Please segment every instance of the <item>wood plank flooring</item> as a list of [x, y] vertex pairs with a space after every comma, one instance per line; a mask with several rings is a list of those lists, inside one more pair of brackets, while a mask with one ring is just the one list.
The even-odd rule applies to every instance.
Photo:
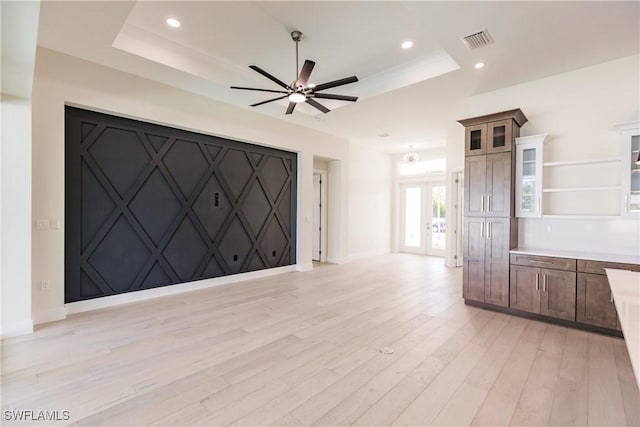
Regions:
[[[465, 306], [461, 298], [461, 269], [444, 268], [442, 259], [394, 253], [344, 265], [318, 265], [313, 271], [292, 273], [71, 316], [66, 320], [39, 326], [34, 334], [2, 341], [2, 410], [69, 411], [69, 421], [13, 422], [3, 417], [2, 425], [72, 425], [76, 426], [177, 425], [295, 426], [542, 425], [609, 426], [640, 425], [639, 394], [623, 340]], [[393, 355], [378, 352], [382, 346], [392, 347]]]

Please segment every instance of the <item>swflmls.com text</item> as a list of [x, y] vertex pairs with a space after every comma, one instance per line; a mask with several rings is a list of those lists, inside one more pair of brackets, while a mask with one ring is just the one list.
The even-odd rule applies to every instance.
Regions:
[[3, 410], [3, 419], [6, 421], [66, 421], [70, 420], [70, 411], [66, 410]]

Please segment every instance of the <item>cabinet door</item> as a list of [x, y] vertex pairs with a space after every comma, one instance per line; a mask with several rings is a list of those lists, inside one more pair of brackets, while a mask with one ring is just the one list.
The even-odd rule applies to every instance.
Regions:
[[465, 176], [464, 183], [465, 187], [464, 198], [464, 212], [465, 216], [485, 216], [486, 193], [487, 189], [486, 184], [487, 156], [473, 156], [465, 158]]
[[486, 154], [487, 150], [487, 123], [465, 127], [465, 156], [469, 156]]
[[542, 217], [542, 189], [543, 167], [543, 144], [544, 138], [535, 141], [521, 143], [516, 139], [515, 192], [515, 208], [517, 217]]
[[510, 275], [510, 290], [509, 294], [510, 300], [510, 307], [520, 310], [535, 313], [540, 313], [540, 290], [541, 276], [539, 268], [527, 267], [512, 265]]
[[506, 307], [509, 305], [509, 271], [510, 219], [506, 218], [494, 219], [487, 218], [485, 229], [486, 242], [485, 249], [485, 294], [484, 296], [485, 302]]
[[606, 276], [586, 273], [578, 273], [577, 278], [577, 294], [576, 321], [582, 323], [613, 329], [617, 328], [617, 315], [614, 303], [611, 297], [611, 292], [608, 281]]
[[483, 302], [484, 298], [485, 270], [485, 226], [484, 218], [465, 218], [464, 228], [465, 238], [465, 243], [463, 249], [463, 295], [465, 299]]
[[487, 195], [485, 201], [486, 216], [495, 217], [509, 217], [513, 216], [512, 187], [512, 155], [509, 151], [504, 153], [488, 155], [486, 157], [486, 191]]
[[487, 130], [486, 153], [498, 153], [512, 151], [513, 135], [513, 121], [510, 119], [487, 123]]
[[541, 269], [541, 295], [540, 314], [567, 320], [575, 321], [576, 295], [576, 273], [574, 272], [545, 269]]

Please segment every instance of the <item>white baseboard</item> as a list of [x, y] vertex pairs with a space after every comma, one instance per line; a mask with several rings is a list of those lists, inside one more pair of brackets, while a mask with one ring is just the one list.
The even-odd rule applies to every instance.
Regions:
[[328, 263], [339, 264], [344, 264], [348, 262], [348, 258], [344, 257], [339, 257], [341, 258], [335, 257], [327, 257], [327, 261]]
[[0, 338], [4, 339], [5, 338], [27, 334], [33, 333], [33, 320], [24, 320], [26, 321], [7, 323], [3, 323], [0, 327]]
[[36, 325], [55, 321], [62, 320], [66, 318], [67, 311], [65, 307], [60, 307], [36, 312], [32, 312], [33, 323]]
[[162, 287], [121, 294], [65, 304], [66, 313], [71, 314], [83, 312], [125, 304], [143, 301], [155, 298], [172, 295], [234, 283], [236, 282], [267, 277], [297, 270], [297, 265], [280, 267], [231, 275]]
[[306, 263], [304, 264], [297, 264], [296, 267], [296, 271], [304, 272], [305, 271], [309, 271], [313, 269], [313, 263]]
[[390, 249], [378, 249], [380, 250], [376, 250], [351, 254], [348, 257], [348, 262], [350, 262], [367, 258], [388, 254], [390, 253]]

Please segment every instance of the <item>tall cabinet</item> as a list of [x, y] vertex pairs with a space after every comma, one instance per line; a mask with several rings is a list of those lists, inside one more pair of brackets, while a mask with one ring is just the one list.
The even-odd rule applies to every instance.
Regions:
[[466, 301], [478, 302], [505, 307], [509, 307], [509, 250], [517, 246], [517, 223], [514, 206], [515, 176], [515, 148], [514, 141], [520, 134], [520, 128], [528, 121], [520, 109], [516, 109], [457, 121], [465, 127], [465, 169], [463, 263], [463, 295]]

